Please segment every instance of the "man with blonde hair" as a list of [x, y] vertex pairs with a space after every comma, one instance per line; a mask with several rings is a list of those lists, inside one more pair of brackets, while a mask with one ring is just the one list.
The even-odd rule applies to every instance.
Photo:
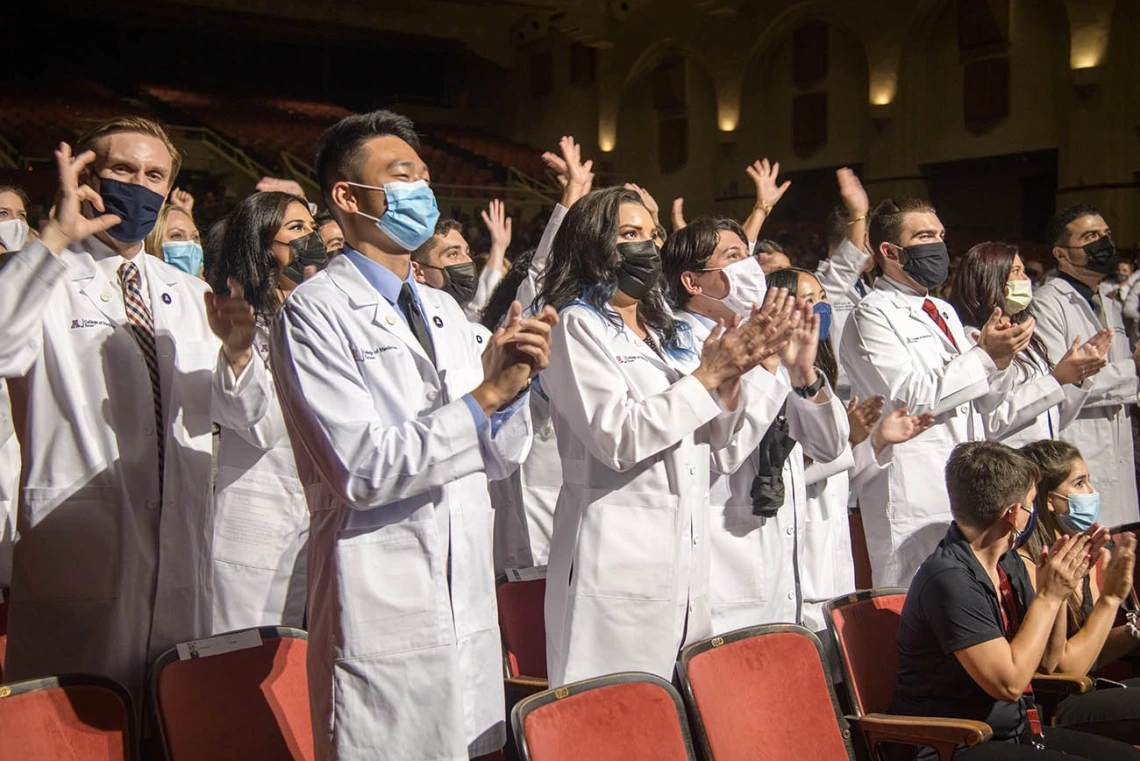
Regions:
[[71, 672], [97, 673], [117, 680], [131, 691], [140, 705], [147, 665], [172, 644], [209, 634], [212, 536], [211, 397], [230, 396], [255, 420], [264, 412], [267, 377], [261, 363], [249, 362], [254, 318], [238, 287], [227, 296], [214, 296], [201, 281], [143, 252], [143, 239], [153, 227], [182, 161], [179, 153], [159, 124], [135, 116], [102, 124], [80, 140], [78, 156], [65, 143], [55, 152], [61, 188], [42, 236], [11, 257], [0, 280], [0, 378], [8, 378], [13, 390], [13, 412], [24, 458], [15, 546], [6, 679], [15, 680]]

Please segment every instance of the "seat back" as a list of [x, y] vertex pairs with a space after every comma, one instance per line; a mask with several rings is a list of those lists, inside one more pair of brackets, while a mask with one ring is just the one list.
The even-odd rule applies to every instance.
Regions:
[[583, 681], [533, 695], [519, 702], [512, 711], [512, 724], [520, 755], [523, 761], [670, 761], [696, 761], [681, 697], [669, 683], [654, 675], [639, 673], [623, 673]]
[[544, 607], [545, 587], [545, 577], [520, 581], [504, 581], [497, 586], [498, 616], [509, 676], [525, 676], [545, 679], [547, 674]]
[[854, 569], [855, 588], [859, 590], [871, 589], [872, 584], [872, 572], [866, 540], [861, 510], [854, 509], [849, 512], [849, 531]]
[[838, 597], [825, 604], [825, 621], [841, 659], [844, 681], [847, 688], [851, 706], [857, 715], [886, 712], [892, 700], [898, 666], [898, 655], [895, 643], [901, 613], [907, 590], [903, 588], [882, 588]]
[[27, 761], [125, 761], [134, 758], [135, 736], [130, 699], [125, 689], [103, 676], [70, 675], [17, 682], [0, 686], [0, 758]]
[[813, 761], [854, 761], [849, 731], [828, 675], [821, 643], [807, 628], [789, 624], [775, 624], [742, 629], [691, 645], [682, 651], [677, 669], [690, 713], [695, 718], [697, 736], [705, 758], [711, 761], [802, 761], [808, 747]]
[[152, 690], [169, 761], [222, 761], [257, 758], [263, 761], [308, 761], [314, 757], [306, 667], [306, 633], [289, 627], [265, 627], [220, 635], [203, 642], [215, 642], [238, 635], [246, 639], [255, 631], [260, 637], [261, 645], [180, 660], [176, 647], [160, 656], [152, 669]]
[[4, 682], [4, 669], [6, 661], [6, 656], [7, 642], [9, 599], [9, 589], [0, 589], [0, 683]]

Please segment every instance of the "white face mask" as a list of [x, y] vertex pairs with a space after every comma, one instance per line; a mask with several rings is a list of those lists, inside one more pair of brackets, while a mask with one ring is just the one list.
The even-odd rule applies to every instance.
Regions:
[[729, 291], [727, 295], [719, 300], [727, 307], [744, 319], [748, 319], [751, 315], [753, 304], [759, 306], [763, 304], [767, 289], [766, 278], [759, 262], [753, 255], [722, 268], [708, 268], [704, 271], [721, 271], [728, 280]]
[[29, 225], [23, 218], [0, 221], [0, 243], [9, 253], [21, 250], [26, 243], [29, 235]]

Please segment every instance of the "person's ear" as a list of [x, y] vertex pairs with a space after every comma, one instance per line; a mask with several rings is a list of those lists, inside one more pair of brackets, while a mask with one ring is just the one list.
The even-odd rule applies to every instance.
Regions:
[[341, 181], [334, 184], [331, 190], [330, 195], [333, 205], [342, 211], [348, 214], [355, 214], [359, 209], [355, 193], [355, 189], [346, 182]]
[[414, 261], [411, 263], [414, 277], [417, 284], [428, 285], [424, 271], [419, 263]]
[[680, 281], [686, 292], [692, 295], [700, 295], [703, 291], [702, 287], [699, 281], [699, 276], [695, 273], [691, 271], [684, 271], [680, 277]]
[[879, 252], [884, 261], [891, 261], [900, 263], [899, 249], [893, 244], [887, 241], [883, 241], [880, 245]]
[[1068, 249], [1060, 246], [1054, 246], [1052, 250], [1052, 255], [1058, 263], [1063, 263], [1067, 262], [1071, 264], [1071, 261]]

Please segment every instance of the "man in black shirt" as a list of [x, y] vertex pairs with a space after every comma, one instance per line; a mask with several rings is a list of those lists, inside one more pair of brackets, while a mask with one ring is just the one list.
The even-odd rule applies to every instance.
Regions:
[[[1038, 563], [1036, 597], [1024, 565], [1014, 551], [1032, 531], [1036, 518], [1033, 505], [1039, 473], [1036, 465], [1013, 449], [994, 442], [970, 442], [955, 447], [945, 469], [953, 522], [941, 543], [925, 561], [909, 587], [897, 637], [899, 664], [892, 714], [964, 718], [985, 721], [994, 729], [993, 740], [975, 748], [958, 750], [955, 760], [1012, 759], [1060, 760], [1140, 759], [1140, 751], [1115, 741], [1068, 730], [1041, 728], [1026, 690], [1048, 647], [1063, 647], [1064, 640], [1054, 635], [1054, 623], [1067, 598], [1105, 543], [1105, 533], [1095, 526], [1090, 532], [1063, 538], [1043, 553]], [[935, 758], [929, 747], [916, 754], [916, 749], [899, 750], [898, 758]]]

